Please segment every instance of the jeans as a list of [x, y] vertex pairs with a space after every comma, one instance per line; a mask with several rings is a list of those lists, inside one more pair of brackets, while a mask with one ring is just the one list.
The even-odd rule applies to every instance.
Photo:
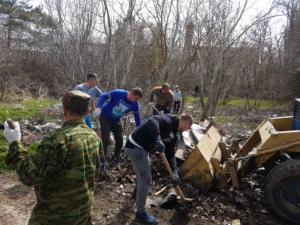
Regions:
[[104, 153], [106, 158], [107, 158], [107, 151], [110, 139], [110, 132], [112, 132], [114, 136], [115, 142], [114, 159], [119, 159], [120, 154], [123, 146], [123, 130], [122, 123], [120, 122], [116, 122], [109, 120], [101, 115], [100, 117], [101, 135], [103, 146]]
[[136, 183], [137, 181], [137, 189], [136, 198], [137, 212], [141, 213], [146, 212], [146, 208], [145, 208], [147, 197], [149, 191], [152, 178], [151, 174], [149, 156], [148, 152], [141, 148], [135, 147], [133, 148], [126, 148], [126, 151], [132, 163], [133, 169], [136, 174], [137, 178]]

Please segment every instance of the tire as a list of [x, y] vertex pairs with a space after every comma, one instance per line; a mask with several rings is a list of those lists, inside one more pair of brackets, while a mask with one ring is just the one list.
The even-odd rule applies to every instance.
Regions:
[[276, 166], [270, 171], [265, 180], [265, 193], [266, 199], [274, 211], [282, 218], [292, 223], [300, 224], [300, 160], [289, 160]]

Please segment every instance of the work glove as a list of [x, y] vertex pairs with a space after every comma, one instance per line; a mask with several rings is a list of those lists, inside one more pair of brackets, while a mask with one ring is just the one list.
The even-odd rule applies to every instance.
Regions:
[[160, 153], [164, 152], [165, 148], [165, 146], [161, 139], [159, 139], [155, 141], [154, 146], [154, 151], [158, 153]]
[[180, 185], [181, 184], [181, 180], [179, 176], [178, 171], [174, 171], [176, 172], [173, 172], [173, 174], [175, 178], [175, 180], [173, 182], [174, 185]]
[[18, 122], [13, 122], [14, 128], [15, 129], [10, 128], [8, 123], [7, 120], [4, 124], [4, 133], [3, 131], [4, 136], [9, 143], [11, 143], [15, 141], [21, 141], [21, 135], [20, 126]]
[[100, 115], [101, 113], [101, 109], [100, 108], [96, 108], [92, 113], [92, 115], [93, 119], [97, 119]]

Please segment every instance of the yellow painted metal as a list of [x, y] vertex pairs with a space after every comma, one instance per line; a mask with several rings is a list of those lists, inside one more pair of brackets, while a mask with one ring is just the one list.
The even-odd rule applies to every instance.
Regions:
[[292, 129], [292, 125], [293, 117], [291, 116], [287, 116], [285, 117], [281, 117], [271, 118], [269, 119], [273, 125], [274, 127], [277, 131], [287, 131]]
[[212, 159], [216, 164], [216, 160], [220, 162], [222, 157], [221, 148], [220, 150], [219, 143], [221, 139], [221, 136], [218, 131], [214, 126], [211, 126], [207, 132], [187, 158], [181, 168], [181, 171], [183, 175], [183, 179], [189, 181], [203, 190], [208, 190], [212, 184], [213, 178], [215, 174], [215, 167], [213, 166]]
[[[246, 155], [252, 151], [255, 153], [254, 159], [256, 166], [256, 168], [260, 167], [271, 158], [280, 151], [289, 152], [300, 152], [300, 130], [292, 130], [292, 117], [276, 117], [278, 118], [273, 118], [263, 121], [258, 127], [252, 134], [240, 151], [237, 155], [237, 157], [242, 157]], [[247, 165], [251, 160], [247, 160], [247, 161], [243, 163], [240, 170], [245, 170], [238, 174], [247, 174], [247, 171], [244, 171], [248, 168], [254, 168]]]
[[[221, 142], [221, 136], [217, 129], [213, 126], [209, 128], [209, 129], [193, 150], [185, 161], [181, 168], [183, 179], [189, 181], [203, 190], [208, 190], [211, 186], [216, 173], [220, 175], [230, 172], [233, 183], [237, 188], [238, 184], [236, 176], [243, 177], [256, 168], [261, 167], [276, 154], [281, 151], [290, 152], [298, 152], [300, 155], [300, 131], [291, 130], [292, 128], [292, 117], [278, 117], [265, 120], [256, 128], [248, 139], [238, 152], [235, 157], [231, 159], [225, 144]], [[231, 160], [234, 166], [229, 167], [231, 165], [228, 160]]]

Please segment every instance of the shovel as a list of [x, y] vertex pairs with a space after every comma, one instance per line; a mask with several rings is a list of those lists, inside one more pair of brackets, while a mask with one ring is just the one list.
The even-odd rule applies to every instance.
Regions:
[[157, 115], [162, 115], [163, 113], [157, 109], [157, 107], [153, 104], [151, 104], [151, 107], [159, 114]]
[[[171, 168], [166, 158], [164, 153], [160, 153], [160, 156], [162, 160], [164, 165], [168, 172], [170, 176], [173, 181], [176, 181], [176, 177], [175, 177]], [[193, 199], [184, 197], [184, 195], [179, 185], [177, 185], [179, 184], [175, 185], [175, 189], [178, 196], [179, 195], [181, 199], [181, 200], [186, 201], [193, 201]]]

